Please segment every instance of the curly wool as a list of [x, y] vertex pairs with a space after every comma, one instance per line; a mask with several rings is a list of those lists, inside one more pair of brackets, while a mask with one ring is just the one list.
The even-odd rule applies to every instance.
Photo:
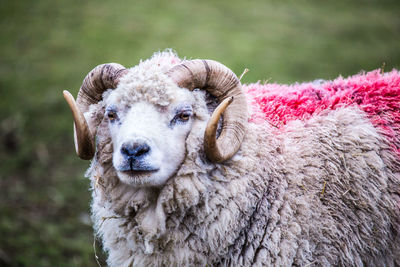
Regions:
[[340, 77], [332, 81], [328, 81], [318, 80], [314, 82], [290, 85], [272, 84], [250, 84], [243, 87], [248, 97], [251, 107], [253, 108], [252, 121], [266, 120], [278, 127], [285, 124], [289, 121], [297, 119], [305, 120], [318, 113], [325, 110], [333, 110], [343, 106], [356, 106], [367, 114], [374, 126], [380, 128], [400, 157], [400, 73], [397, 69], [387, 73], [382, 73], [380, 69], [363, 73], [346, 78]]
[[[390, 146], [390, 142], [379, 128], [375, 128], [368, 116], [359, 108], [345, 105], [332, 110], [324, 110], [301, 120], [287, 120], [280, 128], [272, 127], [266, 120], [249, 123], [249, 129], [240, 150], [232, 159], [220, 164], [208, 162], [203, 151], [203, 134], [209, 114], [206, 104], [206, 95], [197, 91], [199, 102], [195, 110], [197, 118], [186, 141], [187, 156], [179, 170], [162, 188], [132, 188], [120, 182], [112, 165], [112, 146], [106, 123], [102, 119], [105, 105], [101, 102], [92, 107], [86, 116], [92, 124], [98, 126], [97, 137], [97, 153], [87, 173], [92, 182], [93, 196], [92, 210], [97, 234], [103, 239], [103, 246], [108, 253], [108, 264], [112, 266], [160, 266], [207, 265], [246, 266], [333, 265], [351, 266], [400, 264], [399, 232], [400, 228], [399, 194], [400, 190], [399, 159]], [[157, 65], [162, 56], [158, 55], [146, 62], [147, 66]], [[164, 61], [161, 65], [166, 67], [177, 63]], [[141, 63], [137, 68], [148, 69]]]

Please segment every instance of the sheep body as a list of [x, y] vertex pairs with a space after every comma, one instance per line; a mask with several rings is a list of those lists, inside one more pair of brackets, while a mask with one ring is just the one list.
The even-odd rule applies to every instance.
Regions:
[[[399, 195], [400, 189], [400, 164], [391, 137], [397, 138], [399, 129], [395, 127], [395, 134], [390, 135], [371, 121], [371, 117], [358, 107], [347, 103], [286, 120], [278, 119], [274, 121], [262, 109], [262, 105], [254, 104], [258, 96], [272, 93], [267, 90], [253, 91], [255, 84], [245, 88], [254, 108], [245, 139], [239, 151], [232, 159], [220, 164], [210, 163], [203, 153], [203, 135], [209, 114], [206, 97], [203, 92], [193, 92], [198, 100], [196, 108], [197, 120], [186, 140], [186, 156], [177, 172], [161, 187], [134, 187], [121, 183], [112, 165], [113, 148], [107, 125], [103, 119], [105, 101], [109, 92], [105, 93], [102, 101], [92, 106], [85, 115], [90, 123], [97, 126], [97, 154], [86, 174], [91, 180], [93, 192], [92, 213], [96, 231], [103, 241], [103, 246], [108, 253], [108, 264], [112, 266], [164, 266], [207, 265], [244, 266], [337, 265], [348, 266], [377, 265], [399, 265], [400, 251], [398, 234], [400, 227]], [[163, 73], [180, 60], [173, 53], [160, 53], [141, 63], [122, 79], [117, 90], [125, 89], [121, 96], [127, 103], [138, 99], [168, 105], [174, 94], [166, 84], [169, 80]], [[142, 90], [132, 90], [130, 84], [134, 81]], [[283, 123], [274, 124], [278, 120]]]

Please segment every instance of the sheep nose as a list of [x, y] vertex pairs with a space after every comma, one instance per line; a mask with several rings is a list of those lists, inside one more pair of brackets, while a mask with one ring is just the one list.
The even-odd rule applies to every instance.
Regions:
[[147, 154], [150, 150], [150, 146], [145, 143], [135, 143], [131, 144], [126, 144], [122, 145], [121, 150], [121, 154], [125, 156], [126, 157], [134, 159], [134, 158], [138, 158]]

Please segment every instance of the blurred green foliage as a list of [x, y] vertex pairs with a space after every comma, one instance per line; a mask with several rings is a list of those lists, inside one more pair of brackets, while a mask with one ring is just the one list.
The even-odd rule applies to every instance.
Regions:
[[[66, 88], [76, 94], [85, 75], [96, 65], [107, 62], [117, 62], [127, 66], [136, 65], [141, 58], [148, 58], [156, 51], [172, 48], [183, 58], [209, 58], [222, 62], [239, 74], [247, 67], [251, 71], [242, 79], [245, 83], [265, 81], [285, 83], [317, 79], [332, 79], [341, 74], [345, 76], [364, 70], [376, 69], [385, 64], [385, 69], [400, 68], [400, 2], [396, 0], [339, 0], [333, 1], [279, 0], [228, 0], [214, 1], [177, 0], [169, 1], [153, 0], [139, 1], [17, 0], [0, 0], [0, 244], [0, 265], [23, 266], [96, 266], [93, 248], [93, 237], [89, 212], [90, 195], [88, 181], [82, 176], [89, 163], [79, 160], [74, 154], [71, 115], [60, 93]], [[99, 256], [104, 262], [104, 255]]]

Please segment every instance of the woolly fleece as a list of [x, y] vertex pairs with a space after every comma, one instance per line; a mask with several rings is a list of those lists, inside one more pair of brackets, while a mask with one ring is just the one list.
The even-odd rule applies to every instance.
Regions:
[[396, 70], [386, 73], [382, 73], [381, 70], [375, 70], [367, 73], [363, 72], [345, 79], [340, 77], [332, 81], [317, 80], [311, 83], [306, 83], [290, 85], [272, 84], [251, 84], [243, 86], [249, 100], [249, 104], [253, 109], [251, 121], [255, 122], [266, 120], [277, 127], [285, 124], [289, 121], [298, 119], [305, 120], [322, 111], [336, 109], [345, 106], [355, 106], [365, 112], [375, 127], [378, 127], [388, 139], [400, 157], [400, 73]]
[[[399, 158], [393, 148], [398, 149], [398, 109], [392, 109], [397, 117], [381, 116], [375, 109], [392, 106], [391, 98], [384, 94], [378, 95], [380, 105], [358, 94], [349, 102], [342, 100], [352, 95], [355, 87], [334, 87], [338, 84], [354, 84], [361, 79], [361, 75], [329, 82], [288, 86], [256, 84], [245, 86], [253, 111], [245, 139], [239, 151], [232, 159], [220, 164], [209, 163], [203, 152], [203, 134], [209, 114], [206, 104], [206, 93], [194, 92], [199, 100], [194, 110], [197, 116], [186, 142], [186, 158], [177, 173], [161, 188], [132, 188], [120, 182], [112, 165], [112, 144], [106, 123], [103, 119], [105, 105], [103, 101], [91, 107], [85, 115], [93, 126], [97, 126], [97, 153], [87, 173], [91, 181], [93, 193], [92, 213], [97, 235], [102, 239], [104, 248], [108, 253], [108, 265], [113, 266], [179, 266], [194, 265], [251, 266], [276, 266], [305, 265], [327, 266], [400, 265], [400, 212], [399, 208], [400, 176]], [[146, 90], [139, 91], [127, 85], [133, 78], [148, 85], [161, 101], [173, 97], [173, 91], [163, 85], [171, 82], [163, 72], [180, 61], [172, 52], [165, 52], [156, 55], [132, 69], [116, 90], [125, 87], [121, 97], [128, 103], [137, 97], [146, 97]], [[391, 75], [399, 77], [398, 72], [382, 75], [374, 71], [363, 76], [367, 77], [376, 76], [382, 79]], [[378, 94], [389, 87], [381, 83], [383, 90], [370, 90]], [[398, 98], [400, 91], [398, 86], [393, 91]], [[385, 126], [394, 131], [391, 136]], [[368, 100], [357, 104], [359, 98]], [[368, 106], [374, 110], [368, 113]]]

